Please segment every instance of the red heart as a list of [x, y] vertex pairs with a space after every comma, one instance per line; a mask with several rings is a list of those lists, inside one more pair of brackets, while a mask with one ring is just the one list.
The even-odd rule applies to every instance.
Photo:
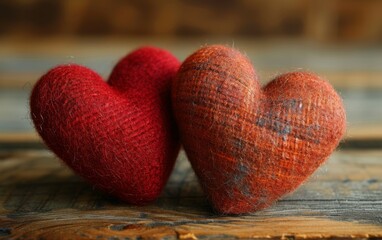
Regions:
[[254, 70], [249, 60], [237, 51], [223, 46], [210, 46], [201, 49], [186, 59], [181, 66], [173, 83], [172, 96], [174, 113], [180, 130], [182, 142], [193, 167], [206, 194], [213, 206], [218, 212], [228, 214], [239, 214], [258, 210], [267, 207], [285, 194], [294, 190], [316, 170], [328, 157], [338, 144], [345, 130], [345, 113], [341, 99], [327, 82], [310, 73], [297, 72], [281, 75], [261, 89]]
[[40, 79], [33, 90], [30, 103], [32, 119], [37, 130], [49, 148], [79, 175], [91, 182], [98, 188], [132, 204], [144, 204], [157, 198], [168, 178], [179, 150], [179, 143], [171, 110], [170, 98], [171, 80], [178, 69], [180, 64], [178, 60], [168, 52], [157, 48], [145, 47], [137, 50], [128, 55], [119, 62], [113, 70], [107, 83], [95, 72], [87, 68], [76, 65], [59, 66], [51, 70]]

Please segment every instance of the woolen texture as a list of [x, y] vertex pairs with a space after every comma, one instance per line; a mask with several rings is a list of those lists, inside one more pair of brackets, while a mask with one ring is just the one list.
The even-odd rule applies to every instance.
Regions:
[[154, 200], [158, 197], [168, 178], [179, 150], [179, 142], [171, 109], [170, 96], [171, 81], [179, 67], [179, 61], [169, 53], [161, 49], [146, 47], [137, 50], [123, 58], [114, 68], [107, 83], [96, 73], [88, 68], [76, 65], [66, 65], [55, 67], [42, 77], [34, 87], [30, 100], [31, 115], [36, 129], [51, 150], [78, 174], [102, 190], [132, 204], [144, 204]]
[[256, 211], [265, 208], [287, 193], [293, 191], [317, 169], [329, 156], [338, 144], [345, 131], [346, 125], [345, 113], [342, 101], [330, 84], [313, 74], [305, 72], [294, 72], [281, 75], [261, 89], [254, 69], [248, 59], [236, 50], [223, 46], [208, 46], [199, 50], [185, 60], [181, 66], [173, 83], [172, 96], [174, 112], [181, 135], [181, 139], [188, 157], [209, 200], [217, 212], [225, 214], [238, 214]]

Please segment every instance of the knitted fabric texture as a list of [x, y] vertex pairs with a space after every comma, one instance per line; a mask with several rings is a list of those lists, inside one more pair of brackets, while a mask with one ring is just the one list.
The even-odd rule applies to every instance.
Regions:
[[341, 99], [328, 83], [312, 73], [294, 72], [281, 75], [261, 89], [255, 72], [249, 60], [239, 52], [224, 46], [208, 46], [199, 50], [185, 60], [181, 66], [173, 83], [172, 96], [174, 112], [181, 134], [181, 139], [188, 157], [209, 200], [217, 212], [224, 214], [238, 214], [256, 211], [265, 208], [287, 193], [293, 191], [323, 163], [337, 146], [345, 131], [346, 123], [344, 107]]
[[146, 47], [137, 50], [123, 58], [115, 67], [107, 83], [96, 73], [88, 68], [76, 65], [65, 65], [54, 68], [44, 75], [34, 87], [30, 100], [31, 115], [36, 129], [51, 150], [78, 174], [102, 190], [132, 204], [144, 204], [154, 200], [158, 197], [168, 178], [179, 150], [179, 141], [171, 109], [170, 97], [171, 81], [179, 67], [179, 61], [169, 53], [161, 49]]

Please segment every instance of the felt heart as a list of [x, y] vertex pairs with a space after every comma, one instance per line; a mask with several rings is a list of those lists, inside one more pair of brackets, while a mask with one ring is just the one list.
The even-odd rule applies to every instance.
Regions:
[[42, 77], [34, 87], [30, 101], [31, 114], [35, 127], [49, 148], [79, 175], [86, 179], [100, 189], [132, 204], [145, 204], [157, 198], [168, 178], [179, 150], [179, 140], [172, 115], [170, 97], [171, 81], [179, 67], [180, 63], [174, 56], [163, 50], [150, 47], [146, 47], [137, 50], [123, 58], [114, 68], [107, 83], [95, 72], [87, 68], [76, 65], [65, 65], [54, 68]]
[[280, 76], [261, 89], [255, 72], [249, 60], [239, 52], [224, 46], [208, 46], [199, 50], [185, 60], [181, 66], [173, 83], [172, 92], [173, 108], [180, 132], [182, 141], [188, 157], [210, 202], [218, 212], [226, 214], [240, 214], [265, 208], [285, 194], [294, 190], [316, 170], [328, 157], [338, 144], [345, 130], [345, 113], [341, 99], [327, 82], [310, 73], [298, 72], [288, 73]]

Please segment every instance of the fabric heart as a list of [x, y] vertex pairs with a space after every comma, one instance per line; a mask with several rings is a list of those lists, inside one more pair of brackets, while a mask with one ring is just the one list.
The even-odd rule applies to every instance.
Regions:
[[280, 76], [261, 89], [255, 72], [249, 60], [239, 52], [224, 46], [206, 46], [187, 58], [181, 66], [173, 83], [172, 96], [174, 112], [181, 134], [181, 139], [189, 159], [209, 200], [217, 211], [224, 214], [237, 214], [250, 212], [265, 208], [287, 193], [293, 191], [317, 169], [328, 157], [338, 144], [345, 131], [346, 124], [345, 113], [341, 99], [327, 82], [310, 73], [298, 72], [288, 73]]
[[172, 115], [170, 97], [171, 81], [179, 67], [179, 61], [169, 53], [161, 49], [146, 47], [137, 50], [123, 58], [114, 68], [107, 83], [95, 72], [87, 68], [76, 65], [59, 66], [51, 70], [40, 79], [33, 89], [30, 101], [31, 114], [35, 127], [49, 148], [78, 174], [102, 190], [132, 204], [145, 204], [157, 198], [168, 178], [179, 150], [179, 142], [175, 125]]

